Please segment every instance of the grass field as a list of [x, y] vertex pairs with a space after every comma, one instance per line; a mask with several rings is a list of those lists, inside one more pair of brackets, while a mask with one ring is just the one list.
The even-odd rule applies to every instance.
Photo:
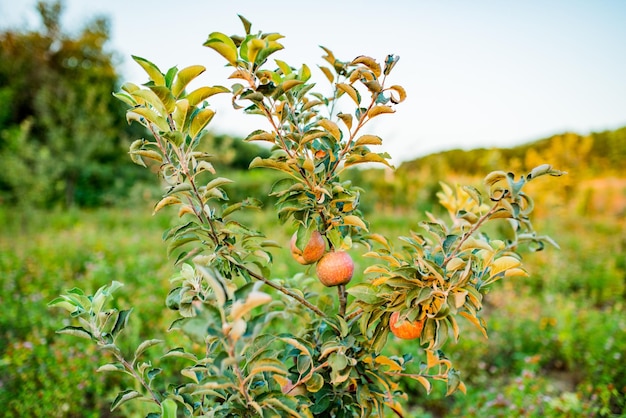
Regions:
[[[550, 248], [538, 253], [523, 253], [530, 277], [499, 283], [488, 296], [483, 316], [488, 322], [489, 340], [467, 322], [463, 322], [460, 342], [449, 345], [445, 353], [461, 371], [469, 393], [444, 398], [445, 389], [436, 387], [429, 396], [419, 387], [406, 381], [407, 399], [403, 400], [410, 416], [516, 417], [560, 417], [625, 416], [626, 378], [626, 234], [623, 216], [597, 211], [583, 213], [562, 206], [548, 219], [539, 217], [535, 227], [557, 239], [562, 250]], [[108, 410], [115, 393], [131, 383], [114, 374], [95, 373], [96, 368], [108, 360], [85, 340], [55, 334], [55, 330], [67, 324], [62, 313], [45, 305], [62, 291], [78, 286], [90, 292], [115, 279], [124, 283], [115, 302], [121, 307], [135, 306], [123, 345], [129, 352], [144, 338], [164, 338], [169, 349], [181, 345], [182, 335], [165, 332], [175, 314], [165, 311], [163, 302], [169, 290], [169, 278], [174, 269], [166, 258], [161, 235], [174, 219], [168, 213], [151, 217], [148, 205], [134, 210], [120, 208], [60, 213], [29, 212], [25, 222], [17, 222], [14, 210], [0, 207], [0, 402], [3, 416], [66, 417], [130, 416], [143, 412], [140, 405], [127, 404], [113, 414]], [[417, 217], [379, 214], [368, 216], [373, 231], [396, 237], [419, 227]], [[297, 279], [300, 286], [319, 286], [283, 249], [274, 251], [274, 278], [288, 279], [301, 272]], [[251, 216], [251, 221], [270, 234], [270, 238], [286, 243], [291, 232], [278, 227], [271, 214], [260, 212]], [[423, 353], [416, 344], [391, 340], [389, 352], [410, 352], [418, 359]], [[175, 363], [158, 364], [171, 381]], [[359, 258], [356, 248], [357, 271], [367, 265], [368, 260]], [[364, 280], [358, 274], [354, 281]]]

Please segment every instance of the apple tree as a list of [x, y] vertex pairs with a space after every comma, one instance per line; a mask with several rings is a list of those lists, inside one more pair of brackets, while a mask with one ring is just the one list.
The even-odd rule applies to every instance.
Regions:
[[[158, 166], [159, 177], [165, 186], [162, 199], [155, 204], [154, 213], [171, 206], [177, 208], [180, 222], [164, 233], [168, 253], [178, 269], [165, 304], [179, 314], [170, 328], [187, 336], [187, 345], [163, 349], [163, 358], [181, 358], [188, 364], [179, 371], [186, 380], [183, 384], [156, 387], [153, 383], [162, 370], [141, 359], [146, 350], [163, 344], [162, 340], [147, 339], [128, 357], [117, 343], [128, 323], [132, 309], [112, 309], [108, 303], [121, 284], [115, 281], [90, 296], [75, 288], [49, 304], [66, 309], [77, 322], [58, 331], [92, 340], [113, 358], [97, 370], [125, 373], [138, 384], [118, 394], [111, 409], [135, 398], [155, 405], [149, 416], [175, 417], [178, 410], [190, 416], [253, 417], [295, 416], [382, 417], [386, 410], [403, 417], [401, 379], [415, 379], [430, 393], [433, 381], [445, 381], [447, 394], [465, 390], [460, 372], [443, 352], [448, 341], [461, 338], [458, 320], [467, 321], [487, 333], [480, 314], [484, 294], [497, 280], [526, 275], [517, 249], [524, 244], [538, 250], [551, 240], [534, 232], [529, 216], [534, 202], [524, 191], [525, 184], [541, 176], [563, 174], [546, 164], [520, 176], [501, 170], [485, 176], [485, 188], [443, 186], [439, 198], [450, 217], [444, 220], [429, 214], [421, 232], [407, 231], [399, 247], [371, 228], [358, 207], [364, 190], [341, 176], [347, 169], [367, 162], [390, 166], [388, 154], [371, 150], [384, 140], [363, 130], [375, 118], [390, 118], [406, 97], [405, 89], [392, 78], [399, 58], [391, 54], [379, 61], [364, 54], [348, 60], [339, 59], [325, 46], [321, 70], [331, 87], [329, 96], [317, 91], [308, 65], [293, 66], [274, 57], [283, 47], [280, 33], [252, 32], [250, 22], [241, 16], [244, 32], [240, 37], [211, 32], [204, 45], [220, 55], [231, 69], [232, 86], [188, 87], [206, 69], [200, 65], [162, 71], [148, 59], [133, 57], [149, 76], [145, 84], [126, 83], [115, 95], [129, 106], [127, 121], [145, 126], [152, 136], [132, 143], [129, 156], [136, 164]], [[272, 147], [269, 157], [256, 157], [249, 167], [280, 171], [284, 176], [270, 187], [278, 220], [295, 233], [291, 243], [275, 243], [244, 222], [239, 214], [260, 204], [255, 196], [231, 203], [223, 186], [232, 182], [215, 171], [213, 156], [198, 150], [203, 132], [216, 114], [208, 102], [217, 94], [229, 94], [234, 108], [263, 120], [265, 128], [252, 131], [245, 140], [266, 142]], [[272, 278], [275, 246], [288, 246], [301, 264], [315, 264], [321, 291], [297, 286], [296, 282]], [[399, 356], [384, 355], [384, 348], [394, 336], [415, 339], [415, 352]], [[496, 219], [509, 219], [514, 239], [493, 238], [483, 233], [483, 226]], [[372, 257], [376, 262], [363, 271], [356, 271], [353, 256], [360, 249], [359, 257]], [[299, 325], [291, 328], [277, 326], [277, 321]], [[201, 350], [194, 349], [193, 341], [200, 342]]]

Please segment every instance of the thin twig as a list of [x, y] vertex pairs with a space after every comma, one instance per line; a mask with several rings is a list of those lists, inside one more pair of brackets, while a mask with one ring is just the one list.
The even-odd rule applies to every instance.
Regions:
[[251, 276], [290, 297], [296, 300], [314, 312], [325, 319], [328, 316], [316, 306], [312, 304], [297, 294], [284, 287], [273, 282], [267, 278], [255, 272], [246, 266], [238, 263], [234, 265], [240, 269], [244, 270]]

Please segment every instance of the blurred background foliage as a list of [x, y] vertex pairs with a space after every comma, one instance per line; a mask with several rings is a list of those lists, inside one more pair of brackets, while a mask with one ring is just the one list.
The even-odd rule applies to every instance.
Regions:
[[[160, 233], [172, 223], [175, 213], [146, 217], [161, 191], [148, 172], [130, 163], [127, 153], [129, 143], [145, 134], [125, 121], [125, 106], [111, 96], [121, 81], [115, 67], [115, 52], [108, 50], [109, 24], [105, 19], [94, 20], [72, 35], [60, 27], [61, 3], [42, 3], [37, 6], [43, 24], [36, 30], [1, 29], [0, 36], [0, 301], [0, 400], [5, 416], [128, 416], [138, 412], [133, 404], [113, 414], [108, 411], [113, 394], [126, 386], [119, 377], [93, 372], [104, 361], [91, 345], [69, 338], [58, 338], [53, 331], [63, 326], [60, 316], [52, 315], [45, 303], [76, 284], [91, 292], [115, 279], [126, 284], [117, 301], [121, 307], [136, 306], [127, 349], [146, 338], [163, 338], [171, 348], [181, 336], [164, 332], [171, 320], [163, 306], [170, 274]], [[556, 238], [562, 249], [524, 255], [531, 277], [502, 283], [488, 297], [484, 315], [489, 325], [489, 341], [466, 323], [463, 338], [446, 352], [460, 366], [469, 394], [443, 398], [443, 389], [426, 396], [421, 388], [408, 386], [405, 404], [412, 416], [555, 416], [625, 416], [626, 382], [626, 132], [626, 128], [583, 135], [569, 132], [506, 149], [450, 150], [403, 163], [395, 170], [372, 168], [348, 171], [346, 176], [365, 190], [361, 206], [374, 231], [393, 238], [418, 227], [425, 211], [443, 213], [435, 204], [441, 181], [476, 185], [487, 172], [503, 169], [522, 171], [546, 162], [570, 174], [555, 181], [535, 182], [529, 192], [536, 199], [536, 228]], [[281, 230], [271, 212], [273, 203], [266, 193], [281, 174], [265, 170], [246, 170], [250, 161], [257, 155], [268, 157], [269, 150], [219, 133], [207, 132], [203, 147], [215, 155], [217, 172], [237, 182], [226, 189], [232, 201], [255, 195], [271, 210], [249, 214], [251, 221], [277, 241], [286, 243], [292, 231]], [[276, 250], [273, 277], [298, 281], [303, 286], [318, 286], [290, 258], [287, 250]], [[414, 343], [396, 341], [388, 350], [421, 356]], [[357, 271], [366, 267], [367, 259], [357, 258]], [[168, 368], [175, 370], [174, 364], [161, 364], [168, 379]]]

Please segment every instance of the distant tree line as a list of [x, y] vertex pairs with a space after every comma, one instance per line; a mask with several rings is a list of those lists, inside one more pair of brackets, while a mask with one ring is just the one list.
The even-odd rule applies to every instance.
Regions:
[[[95, 18], [74, 34], [67, 33], [61, 26], [63, 9], [61, 1], [49, 3], [41, 1], [36, 6], [42, 25], [36, 29], [19, 29], [3, 28], [0, 32], [0, 168], [0, 204], [35, 206], [97, 206], [119, 201], [136, 182], [140, 182], [150, 175], [129, 162], [128, 147], [131, 141], [146, 135], [136, 124], [128, 125], [125, 119], [125, 105], [112, 96], [112, 92], [118, 90], [120, 81], [115, 65], [116, 56], [108, 47], [110, 37], [109, 22], [104, 18]], [[247, 167], [258, 147], [224, 136], [207, 136], [209, 140], [215, 137], [215, 147], [230, 147], [232, 156], [227, 164], [240, 168]]]
[[[42, 1], [36, 5], [42, 25], [36, 30], [3, 28], [0, 32], [0, 205], [42, 206], [99, 206], [121, 201], [135, 183], [142, 183], [148, 172], [129, 163], [128, 146], [131, 141], [147, 135], [134, 125], [125, 122], [125, 106], [111, 95], [121, 83], [115, 67], [115, 53], [108, 49], [109, 24], [106, 18], [95, 18], [73, 35], [61, 28], [62, 6], [60, 2], [47, 3]], [[624, 175], [626, 171], [626, 127], [617, 130], [581, 135], [566, 133], [508, 149], [452, 150], [434, 154], [401, 164], [395, 172], [380, 169], [350, 170], [348, 177], [370, 190], [370, 196], [364, 197], [364, 209], [428, 208], [435, 198], [441, 180], [455, 176], [476, 177], [505, 166], [526, 169], [545, 162], [580, 176]], [[243, 174], [254, 156], [268, 157], [270, 150], [226, 135], [207, 133], [204, 139], [206, 150], [222, 157], [214, 164], [231, 172], [241, 170], [237, 191], [233, 190], [233, 199], [245, 198], [244, 192], [258, 193], [260, 187], [267, 184], [267, 179], [252, 172]]]

